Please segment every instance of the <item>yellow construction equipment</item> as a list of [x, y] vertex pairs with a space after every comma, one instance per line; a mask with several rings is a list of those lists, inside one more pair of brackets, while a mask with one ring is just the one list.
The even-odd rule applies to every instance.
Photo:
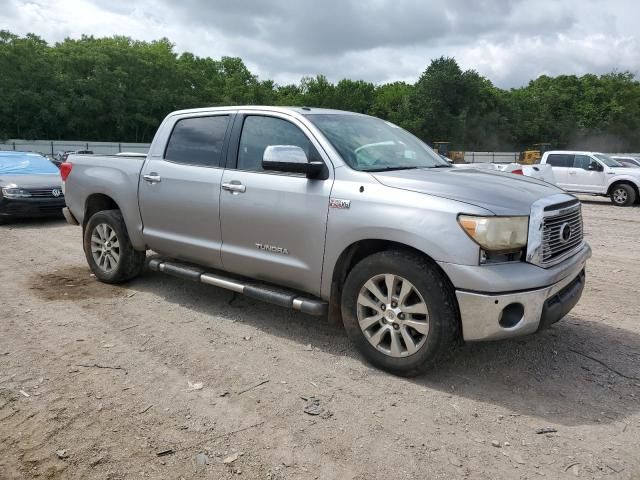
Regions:
[[541, 158], [542, 154], [551, 149], [551, 143], [538, 143], [533, 145], [529, 150], [520, 152], [519, 163], [527, 165], [536, 164]]
[[437, 141], [433, 142], [432, 146], [434, 150], [441, 155], [443, 155], [451, 160], [455, 163], [464, 163], [465, 151], [453, 151], [449, 150], [449, 142]]

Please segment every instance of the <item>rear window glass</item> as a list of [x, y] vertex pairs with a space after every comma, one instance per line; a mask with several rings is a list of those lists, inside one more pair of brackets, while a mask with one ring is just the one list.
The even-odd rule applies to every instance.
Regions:
[[164, 159], [179, 163], [212, 167], [220, 166], [225, 135], [229, 121], [229, 115], [189, 118], [179, 120], [175, 125], [167, 146]]
[[547, 160], [547, 164], [558, 167], [573, 167], [573, 155], [567, 154], [550, 154]]

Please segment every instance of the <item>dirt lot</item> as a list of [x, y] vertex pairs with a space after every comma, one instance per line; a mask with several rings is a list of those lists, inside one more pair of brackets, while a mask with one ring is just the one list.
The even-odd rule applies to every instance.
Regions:
[[[242, 298], [223, 290], [150, 273], [121, 288], [98, 283], [89, 273], [81, 249], [80, 230], [58, 221], [26, 221], [0, 230], [0, 478], [167, 478], [349, 479], [502, 478], [640, 478], [640, 208], [618, 209], [605, 202], [585, 203], [586, 234], [595, 252], [588, 269], [588, 288], [574, 312], [547, 332], [518, 340], [464, 346], [450, 364], [424, 377], [406, 380], [371, 369], [354, 353], [342, 331], [318, 319]], [[314, 417], [303, 412], [308, 395], [316, 397], [326, 413]], [[546, 426], [557, 432], [539, 434], [535, 431]]]

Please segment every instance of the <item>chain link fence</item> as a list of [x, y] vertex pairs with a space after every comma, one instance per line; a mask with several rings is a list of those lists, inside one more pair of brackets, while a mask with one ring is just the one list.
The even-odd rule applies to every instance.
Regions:
[[0, 150], [36, 152], [46, 156], [53, 157], [58, 151], [91, 151], [95, 154], [100, 154], [111, 155], [123, 152], [147, 153], [150, 147], [149, 143], [129, 143], [107, 142], [67, 141], [43, 140], [9, 140], [4, 143], [0, 143]]

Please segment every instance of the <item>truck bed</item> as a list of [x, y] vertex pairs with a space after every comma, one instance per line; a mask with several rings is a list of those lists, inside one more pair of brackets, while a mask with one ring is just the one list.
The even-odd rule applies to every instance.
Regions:
[[89, 197], [95, 195], [104, 195], [110, 198], [117, 198], [119, 202], [117, 206], [121, 211], [128, 226], [134, 226], [135, 230], [129, 233], [134, 244], [143, 245], [141, 232], [142, 224], [138, 204], [138, 185], [142, 168], [147, 158], [136, 156], [98, 155], [85, 155], [77, 154], [68, 156], [67, 162], [73, 165], [72, 169], [64, 185], [66, 204], [80, 224], [84, 223], [85, 206]]

